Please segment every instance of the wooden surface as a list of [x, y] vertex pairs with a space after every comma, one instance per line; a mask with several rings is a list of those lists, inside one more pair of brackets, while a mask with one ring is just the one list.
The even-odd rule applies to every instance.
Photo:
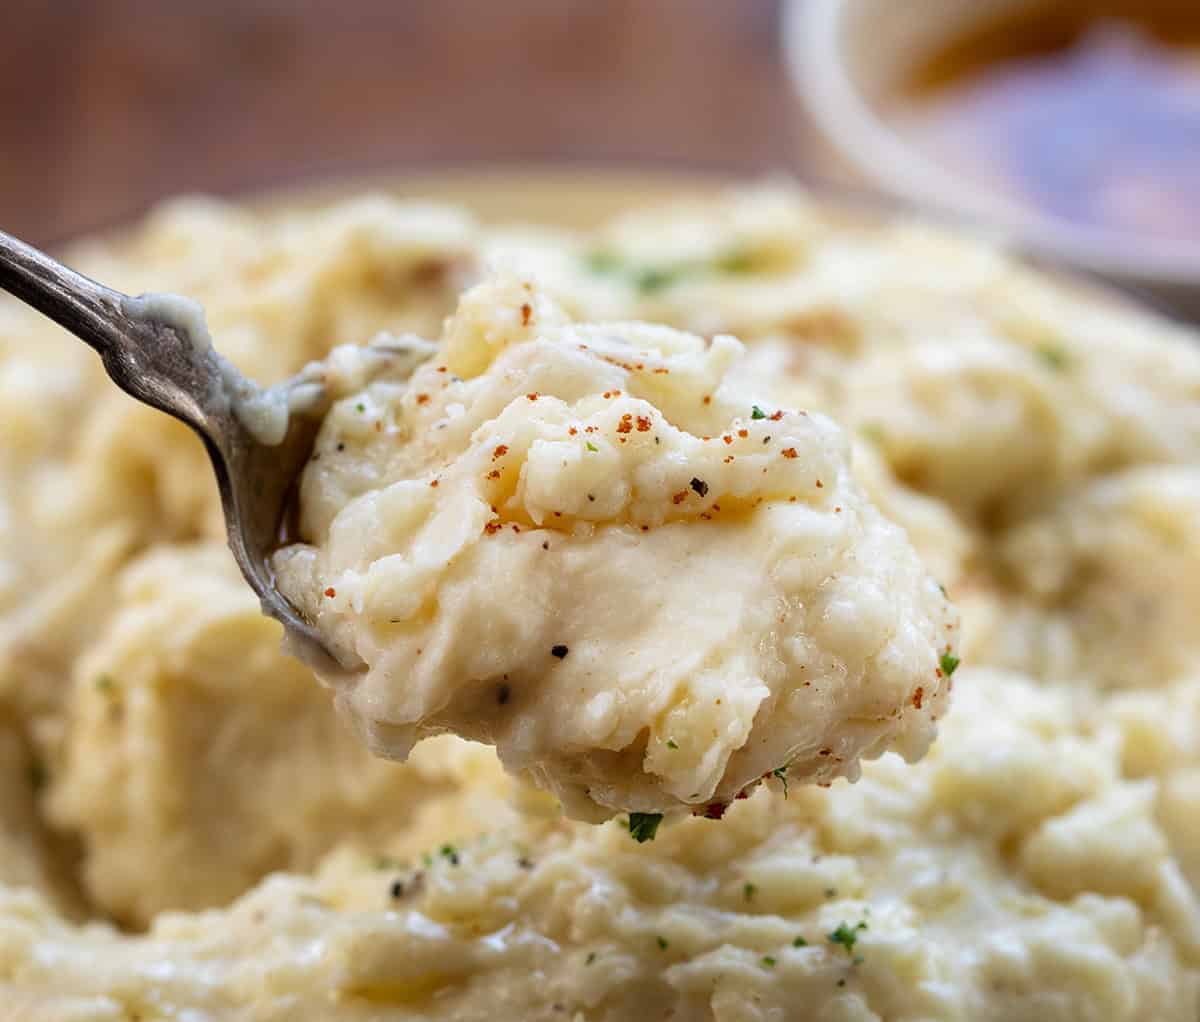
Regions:
[[355, 172], [498, 161], [646, 164], [755, 172], [796, 168], [799, 112], [786, 83], [778, 50], [779, 0], [204, 0], [5, 0], [0, 38], [0, 227], [42, 243], [121, 220], [161, 196], [187, 191], [228, 193]]

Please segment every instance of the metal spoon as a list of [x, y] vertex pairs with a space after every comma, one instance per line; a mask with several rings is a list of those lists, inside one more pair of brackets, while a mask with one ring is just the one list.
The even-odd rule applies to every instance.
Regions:
[[[96, 349], [112, 382], [136, 399], [184, 422], [203, 440], [215, 472], [230, 546], [244, 577], [259, 597], [264, 613], [284, 624], [290, 651], [315, 667], [342, 672], [363, 666], [329, 649], [314, 626], [277, 590], [269, 556], [280, 544], [281, 530], [294, 484], [310, 455], [328, 400], [318, 374], [310, 369], [264, 393], [213, 349], [197, 305], [171, 296], [131, 297], [96, 283], [19, 240], [0, 231], [0, 287], [45, 315]], [[281, 413], [272, 429], [265, 430], [245, 411], [256, 401], [276, 404]], [[288, 394], [305, 393], [305, 414], [288, 414]], [[196, 314], [191, 318], [172, 313], [190, 307]]]

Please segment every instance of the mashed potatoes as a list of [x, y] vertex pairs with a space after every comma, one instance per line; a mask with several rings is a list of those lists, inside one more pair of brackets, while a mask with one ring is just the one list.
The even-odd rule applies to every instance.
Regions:
[[[566, 820], [554, 799], [509, 777], [491, 749], [445, 736], [421, 743], [404, 765], [374, 760], [339, 725], [323, 689], [278, 651], [279, 627], [259, 616], [222, 546], [218, 509], [202, 449], [184, 429], [113, 391], [84, 347], [11, 303], [0, 303], [0, 766], [0, 1012], [31, 1019], [628, 1019], [1195, 1020], [1200, 1012], [1200, 649], [1194, 638], [1199, 573], [1200, 356], [1193, 333], [1063, 290], [990, 248], [910, 224], [847, 226], [791, 192], [769, 190], [629, 215], [589, 235], [482, 227], [461, 211], [372, 198], [268, 218], [194, 201], [163, 208], [120, 249], [90, 244], [72, 256], [81, 269], [130, 291], [176, 290], [203, 301], [219, 348], [265, 383], [379, 331], [432, 337], [478, 280], [532, 282], [539, 327], [572, 335], [588, 323], [657, 322], [674, 330], [619, 329], [621, 343], [682, 358], [692, 335], [738, 335], [746, 354], [719, 366], [725, 383], [663, 444], [764, 426], [743, 404], [811, 413], [782, 477], [833, 442], [824, 414], [844, 428], [854, 455], [835, 485], [894, 521], [965, 612], [955, 692], [930, 751], [914, 766], [889, 753], [827, 788], [770, 782], [714, 820], [666, 820], [652, 843], [635, 843], [624, 818], [599, 826]], [[614, 485], [633, 477], [638, 412], [640, 374], [620, 372], [620, 398], [557, 395], [521, 424], [520, 471], [498, 459], [449, 479], [472, 445], [384, 444], [385, 430], [438, 422], [440, 390], [353, 398], [330, 425], [309, 493], [346, 494], [308, 503], [314, 560], [329, 558], [339, 512], [435, 467], [464, 500], [506, 478], [495, 516], [510, 523], [470, 549], [536, 558], [543, 542], [574, 543], [594, 501], [564, 509], [554, 488], [533, 489], [541, 433], [598, 416], [600, 468]], [[498, 397], [479, 423], [495, 423], [511, 400], [490, 369], [525, 349], [519, 325], [483, 345], [468, 301], [448, 341], [462, 384]], [[645, 534], [726, 529], [725, 462]], [[412, 624], [349, 619], [337, 581], [328, 625], [344, 638]], [[533, 635], [556, 669], [572, 666], [589, 637]], [[837, 521], [811, 486], [778, 509]], [[633, 497], [603, 511], [596, 533], [643, 514]], [[690, 648], [722, 640], [681, 618]], [[724, 341], [688, 357], [716, 370]], [[860, 562], [858, 580], [891, 568]], [[524, 553], [525, 524], [544, 535]], [[360, 548], [391, 537], [352, 535]], [[701, 520], [701, 499], [723, 510]]]
[[280, 587], [328, 637], [343, 663], [363, 658], [368, 672], [330, 678], [375, 752], [403, 760], [420, 737], [447, 731], [496, 745], [503, 764], [554, 791], [570, 816], [601, 821], [621, 809], [649, 813], [682, 807], [715, 815], [767, 775], [798, 783], [859, 776], [859, 760], [893, 747], [912, 760], [925, 753], [957, 663], [958, 625], [938, 584], [926, 575], [902, 532], [866, 503], [849, 470], [845, 438], [819, 413], [758, 408], [754, 392], [725, 382], [742, 346], [728, 335], [712, 340], [640, 323], [574, 324], [532, 282], [497, 278], [469, 290], [446, 327], [444, 345], [406, 383], [379, 382], [338, 402], [327, 417], [300, 491], [300, 532], [313, 543], [291, 546], [275, 557]]

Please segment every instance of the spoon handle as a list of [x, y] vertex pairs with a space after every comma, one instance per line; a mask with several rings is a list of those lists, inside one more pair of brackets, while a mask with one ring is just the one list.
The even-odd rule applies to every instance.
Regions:
[[215, 354], [206, 344], [198, 345], [177, 325], [131, 309], [131, 298], [88, 278], [20, 240], [0, 231], [0, 287], [58, 323], [97, 351], [111, 380], [133, 397], [179, 419], [198, 431], [207, 444], [232, 428], [227, 400], [222, 400], [222, 391], [211, 382], [222, 373]]
[[120, 307], [125, 295], [101, 285], [61, 264], [44, 253], [0, 230], [0, 287], [62, 326], [104, 355], [120, 343], [122, 330], [127, 328], [127, 320]]
[[283, 623], [289, 636], [289, 648], [307, 662], [332, 672], [360, 668], [357, 658], [342, 654], [352, 662], [345, 664], [326, 648], [321, 634], [277, 591], [268, 561], [277, 546], [290, 492], [312, 449], [321, 417], [290, 416], [281, 438], [266, 443], [239, 418], [237, 400], [256, 390], [213, 350], [200, 307], [176, 296], [154, 295], [132, 298], [96, 283], [10, 235], [0, 232], [0, 286], [86, 342], [99, 353], [110, 379], [131, 396], [185, 422], [203, 439], [212, 463], [225, 516], [230, 547], [247, 581], [259, 596], [264, 612]]

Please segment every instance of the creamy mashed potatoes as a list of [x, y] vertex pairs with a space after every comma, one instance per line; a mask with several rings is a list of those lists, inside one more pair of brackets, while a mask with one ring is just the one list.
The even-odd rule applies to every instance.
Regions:
[[[258, 603], [225, 551], [213, 544], [158, 549], [132, 562], [116, 581], [116, 606], [106, 634], [77, 662], [62, 763], [45, 805], [50, 821], [81, 837], [87, 852], [81, 879], [97, 904], [119, 921], [145, 926], [163, 906], [199, 908], [228, 901], [270, 870], [312, 868], [327, 849], [329, 835], [344, 831], [372, 841], [393, 833], [397, 820], [426, 798], [456, 789], [456, 765], [425, 754], [403, 774], [362, 752], [355, 737], [338, 722], [305, 668], [281, 652], [277, 627], [262, 617]], [[314, 750], [311, 762], [300, 750]]]
[[327, 417], [301, 486], [299, 531], [312, 542], [281, 550], [274, 561], [281, 589], [324, 632], [344, 663], [361, 656], [366, 674], [330, 677], [375, 752], [403, 760], [420, 737], [447, 731], [496, 745], [501, 761], [556, 793], [569, 815], [601, 821], [620, 809], [648, 813], [683, 807], [713, 815], [768, 775], [796, 783], [858, 777], [860, 759], [894, 748], [911, 760], [925, 753], [950, 686], [959, 632], [943, 591], [925, 572], [903, 533], [867, 503], [849, 471], [846, 439], [832, 422], [816, 412], [758, 407], [753, 390], [725, 380], [743, 348], [729, 335], [711, 340], [643, 323], [575, 324], [530, 281], [499, 276], [468, 291], [447, 324], [443, 346], [405, 383], [378, 382], [339, 401]]
[[[865, 493], [964, 609], [957, 687], [930, 751], [914, 766], [889, 753], [825, 788], [770, 781], [715, 820], [665, 820], [653, 842], [635, 843], [624, 817], [600, 826], [566, 820], [555, 800], [509, 777], [490, 748], [444, 737], [421, 743], [404, 765], [373, 760], [340, 725], [322, 688], [278, 651], [279, 628], [258, 615], [222, 546], [218, 506], [200, 445], [179, 426], [116, 393], [83, 347], [9, 301], [0, 306], [0, 1013], [23, 1019], [632, 1019], [1189, 1020], [1200, 1014], [1200, 650], [1194, 637], [1199, 573], [1200, 358], [1194, 333], [1063, 289], [988, 247], [914, 225], [849, 225], [790, 192], [769, 190], [638, 212], [587, 235], [481, 226], [460, 210], [372, 198], [264, 218], [197, 201], [164, 207], [120, 247], [86, 245], [71, 256], [81, 269], [130, 291], [179, 290], [204, 302], [218, 347], [266, 384], [343, 345], [378, 334], [436, 336], [468, 288], [485, 279], [532, 282], [539, 330], [575, 334], [584, 324], [654, 322], [674, 330], [618, 329], [621, 344], [681, 357], [692, 343], [673, 331], [740, 337], [746, 354], [720, 367], [724, 382], [671, 442], [761, 425], [742, 405], [809, 411], [804, 450], [815, 459], [837, 421], [854, 449], [837, 486]], [[352, 401], [331, 425], [310, 493], [346, 494], [309, 505], [311, 539], [334, 533], [339, 509], [471, 454], [470, 441], [402, 443], [392, 429], [435, 426], [440, 390], [366, 392], [361, 428]], [[506, 478], [495, 516], [511, 524], [475, 544], [493, 556], [553, 557], [520, 547], [526, 526], [572, 544], [589, 511], [570, 511], [572, 533], [534, 524], [531, 511], [566, 513], [553, 487], [530, 489], [541, 432], [599, 415], [606, 426], [599, 470], [628, 481], [637, 435], [609, 405], [642, 400], [639, 373], [613, 367], [623, 393], [584, 413], [591, 392], [557, 396], [562, 417], [521, 421], [520, 468], [490, 460], [447, 482], [465, 500]], [[497, 396], [478, 424], [498, 422], [509, 400], [490, 374], [528, 344], [517, 317], [486, 344], [491, 300], [455, 320], [462, 384]], [[649, 531], [728, 529], [711, 488], [705, 521], [695, 491]], [[535, 635], [530, 642], [568, 645], [565, 669], [588, 640]], [[717, 341], [693, 355], [698, 368], [724, 356]], [[796, 492], [805, 511], [827, 520], [811, 489]], [[636, 499], [603, 513], [633, 523]], [[344, 620], [346, 636], [385, 625]], [[718, 641], [681, 619], [694, 644]], [[861, 580], [887, 566], [858, 565]]]
[[[130, 938], [98, 926], [84, 931], [63, 923], [32, 892], [12, 890], [0, 903], [6, 921], [0, 959], [10, 990], [51, 1017], [124, 1019], [184, 1005], [202, 1017], [277, 1019], [541, 1018], [626, 1019], [682, 1018], [1016, 1019], [1195, 1020], [1200, 910], [1155, 816], [1155, 783], [1122, 777], [1123, 743], [1142, 744], [1099, 705], [1080, 706], [1070, 689], [1042, 689], [1010, 676], [965, 668], [954, 708], [926, 759], [912, 767], [892, 756], [868, 765], [857, 785], [793, 790], [787, 800], [765, 792], [732, 807], [720, 824], [697, 818], [663, 828], [653, 844], [637, 845], [621, 827], [570, 824], [540, 806], [507, 803], [498, 769], [452, 800], [450, 818], [420, 819], [391, 856], [345, 848], [312, 877], [275, 876], [220, 912], [161, 917], [145, 936]], [[1144, 723], [1164, 729], [1170, 722], [1152, 712]]]

